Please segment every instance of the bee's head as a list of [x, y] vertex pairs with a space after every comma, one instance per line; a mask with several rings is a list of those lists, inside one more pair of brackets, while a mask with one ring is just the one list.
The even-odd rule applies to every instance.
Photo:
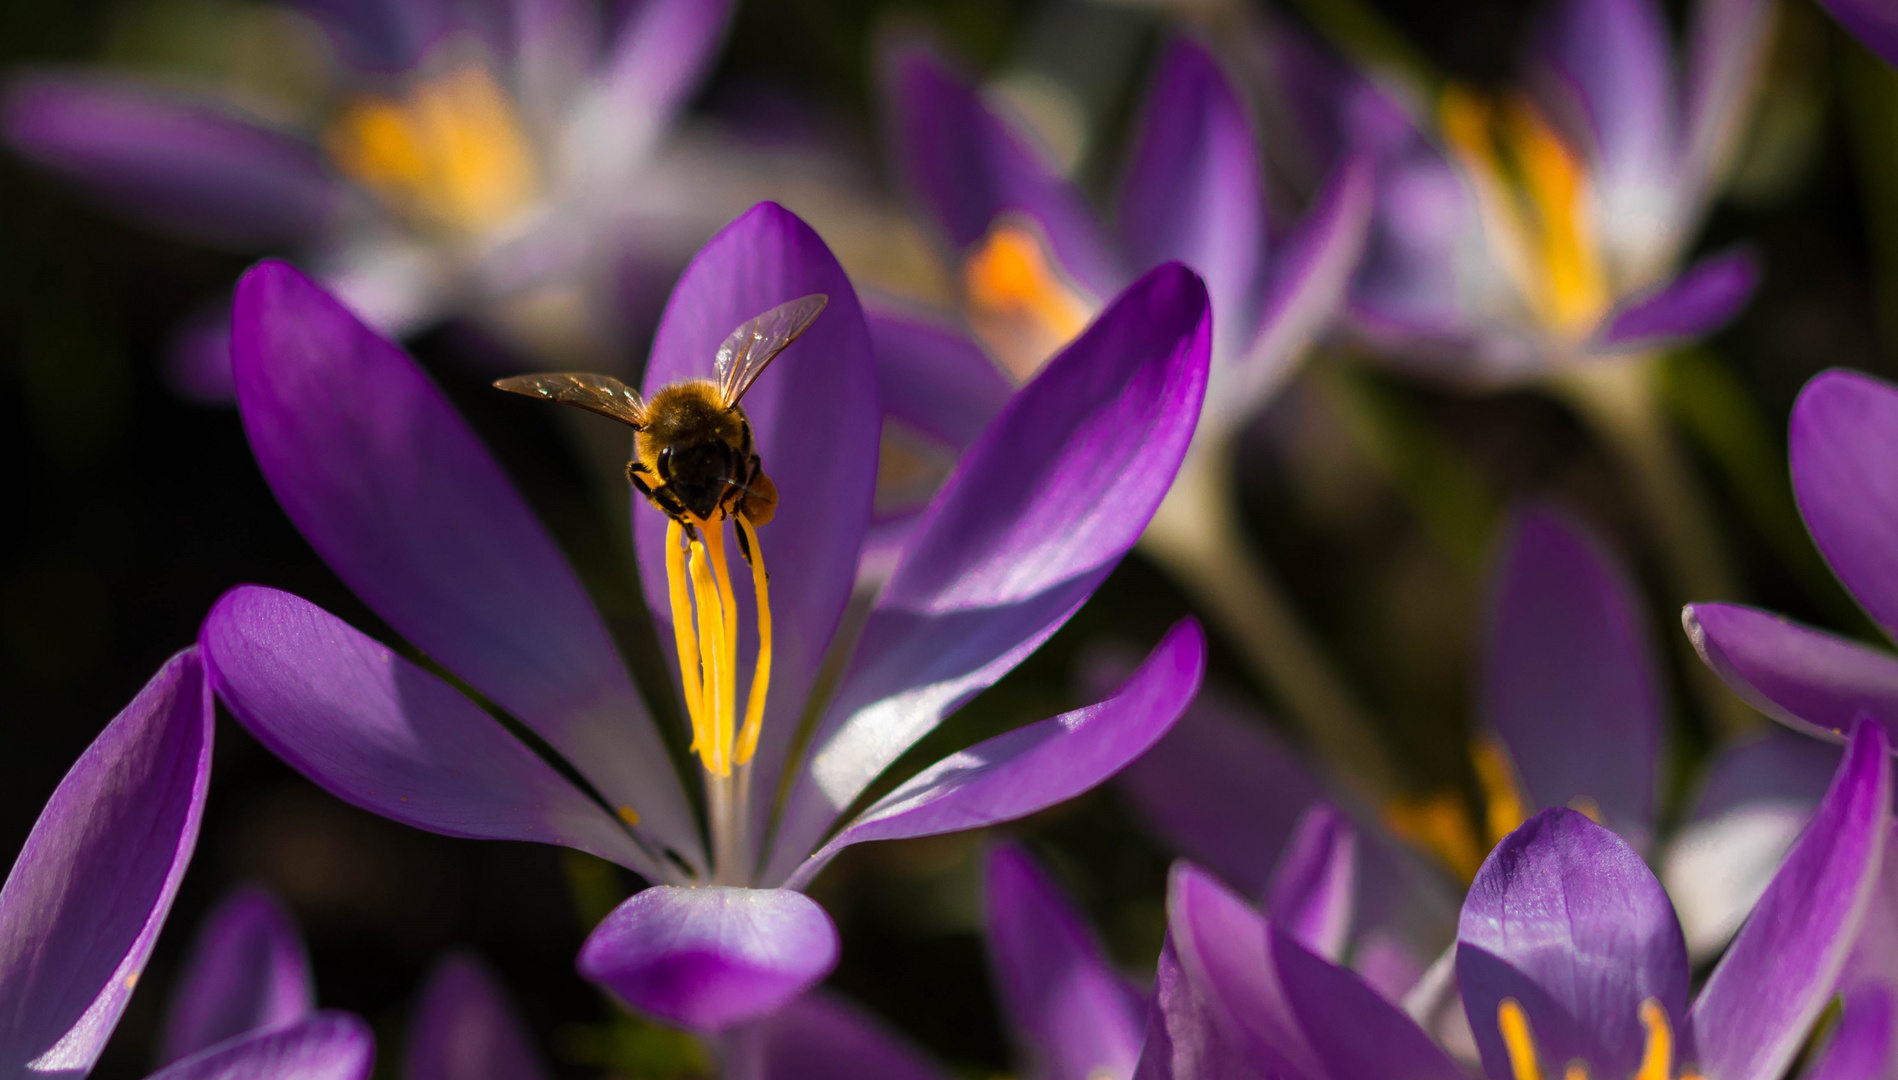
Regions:
[[733, 479], [734, 457], [731, 447], [721, 441], [708, 441], [682, 446], [667, 446], [659, 453], [659, 470], [669, 489], [687, 510], [702, 520], [709, 519], [725, 499]]

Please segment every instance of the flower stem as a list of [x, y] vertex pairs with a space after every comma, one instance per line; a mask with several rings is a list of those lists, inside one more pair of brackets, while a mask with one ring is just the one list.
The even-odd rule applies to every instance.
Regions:
[[1288, 597], [1267, 566], [1252, 556], [1231, 504], [1228, 448], [1223, 442], [1195, 447], [1141, 540], [1142, 549], [1175, 578], [1239, 651], [1257, 678], [1276, 695], [1315, 751], [1366, 796], [1379, 805], [1399, 790], [1395, 773], [1365, 711], [1302, 624]]
[[[1557, 387], [1628, 474], [1675, 594], [1675, 603], [1738, 599], [1738, 588], [1709, 503], [1663, 410], [1655, 355], [1578, 367], [1563, 376]], [[1686, 666], [1695, 693], [1724, 736], [1738, 735], [1756, 726], [1760, 717], [1723, 687], [1715, 675], [1690, 654]], [[1686, 638], [1674, 634], [1678, 647], [1689, 648]]]

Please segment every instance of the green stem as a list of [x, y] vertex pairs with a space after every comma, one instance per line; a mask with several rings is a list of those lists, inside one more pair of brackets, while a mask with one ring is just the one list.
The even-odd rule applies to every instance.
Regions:
[[1171, 575], [1239, 651], [1257, 678], [1275, 694], [1315, 751], [1364, 795], [1379, 805], [1398, 791], [1396, 776], [1365, 710], [1302, 624], [1284, 590], [1265, 565], [1254, 557], [1232, 509], [1227, 447], [1223, 444], [1195, 447], [1141, 541], [1141, 548]]

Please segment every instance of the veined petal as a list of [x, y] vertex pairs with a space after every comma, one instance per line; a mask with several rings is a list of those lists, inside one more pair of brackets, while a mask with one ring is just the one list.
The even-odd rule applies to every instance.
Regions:
[[856, 1005], [820, 989], [800, 997], [763, 1022], [764, 1056], [764, 1080], [948, 1080], [949, 1074], [926, 1057], [901, 1034]]
[[1120, 195], [1119, 228], [1131, 269], [1137, 272], [1174, 260], [1193, 268], [1205, 280], [1215, 314], [1216, 353], [1224, 359], [1238, 357], [1250, 341], [1256, 321], [1266, 245], [1265, 196], [1262, 160], [1250, 116], [1216, 61], [1199, 43], [1178, 37], [1166, 46], [1143, 106]]
[[345, 801], [403, 823], [448, 835], [565, 844], [620, 863], [660, 881], [664, 873], [620, 824], [456, 689], [322, 610], [290, 594], [247, 585], [228, 593], [214, 606], [199, 633], [217, 695], [252, 735], [304, 775]]
[[549, 1074], [504, 989], [484, 964], [469, 954], [454, 954], [438, 962], [421, 992], [411, 1023], [404, 1059], [407, 1080], [543, 1080]]
[[969, 82], [925, 46], [907, 42], [889, 50], [882, 60], [883, 83], [891, 103], [890, 133], [901, 178], [958, 253], [986, 236], [995, 217], [1008, 210], [1024, 214], [1041, 228], [1063, 269], [1096, 297], [1113, 296], [1127, 279], [1090, 206], [1074, 186], [1057, 174], [981, 96]]
[[1738, 313], [1755, 291], [1760, 277], [1759, 260], [1749, 251], [1741, 250], [1708, 257], [1662, 285], [1624, 300], [1605, 316], [1594, 335], [1591, 350], [1600, 353], [1638, 353], [1707, 335], [1721, 328]]
[[863, 634], [862, 644], [812, 742], [810, 771], [794, 787], [779, 831], [767, 879], [787, 875], [872, 780], [956, 707], [1033, 651], [1080, 605], [1138, 538], [1176, 474], [1194, 432], [1211, 352], [1205, 288], [1191, 272], [1171, 263], [1144, 276], [1015, 396], [961, 461], [918, 524]]
[[1795, 402], [1790, 427], [1790, 458], [1795, 494], [1808, 528], [1831, 568], [1858, 602], [1889, 635], [1898, 635], [1898, 386], [1854, 372], [1833, 369], [1809, 380]]
[[237, 1041], [221, 1043], [153, 1074], [146, 1080], [368, 1080], [374, 1061], [374, 1038], [367, 1025], [353, 1014], [324, 1010], [288, 1027], [257, 1034]]
[[209, 776], [214, 710], [196, 649], [174, 655], [78, 759], [47, 802], [0, 891], [0, 1058], [11, 1075], [51, 1072], [80, 1076], [90, 1070], [125, 1008], [168, 913], [196, 843]]
[[1891, 64], [1898, 65], [1898, 13], [1876, 0], [1820, 0], [1821, 4], [1842, 24], [1870, 49]]
[[305, 945], [291, 917], [269, 893], [257, 887], [243, 887], [226, 897], [201, 925], [182, 974], [172, 991], [157, 1060], [163, 1066], [230, 1038], [284, 1027], [301, 1020], [314, 1010], [314, 989]]
[[544, 737], [614, 805], [631, 805], [641, 817], [641, 829], [698, 862], [698, 835], [663, 743], [627, 675], [616, 645], [569, 564], [500, 467], [420, 366], [309, 280], [282, 262], [264, 262], [243, 277], [234, 304], [232, 350], [239, 408], [258, 464], [289, 517], [340, 578], [401, 636]]
[[36, 164], [74, 182], [91, 195], [146, 222], [187, 238], [248, 250], [301, 239], [315, 233], [339, 206], [344, 191], [312, 144], [216, 108], [169, 98], [153, 89], [70, 75], [39, 75], [16, 81], [8, 88], [0, 122], [9, 144]]
[[1458, 936], [1455, 974], [1486, 1073], [1495, 1080], [1514, 1077], [1499, 1027], [1498, 1007], [1505, 998], [1519, 1002], [1544, 1063], [1586, 1062], [1593, 1076], [1633, 1076], [1640, 1065], [1646, 1037], [1640, 1015], [1642, 1002], [1655, 999], [1665, 1011], [1672, 1030], [1680, 1033], [1687, 1010], [1689, 967], [1681, 930], [1664, 890], [1635, 851], [1620, 837], [1573, 810], [1553, 807], [1536, 815], [1497, 845], [1479, 871], [1464, 905]]
[[1892, 1062], [1894, 1011], [1892, 992], [1887, 986], [1870, 985], [1846, 995], [1840, 1019], [1814, 1065], [1802, 1074], [1804, 1080], [1858, 1080], [1886, 1075]]
[[1642, 850], [1653, 832], [1656, 755], [1666, 716], [1653, 640], [1636, 593], [1623, 570], [1598, 538], [1574, 519], [1548, 506], [1519, 514], [1493, 571], [1483, 667], [1482, 718], [1504, 743], [1534, 809], [1590, 803], [1599, 809], [1601, 821]]
[[664, 886], [645, 889], [620, 905], [590, 934], [577, 960], [581, 974], [607, 988], [628, 1005], [665, 1022], [699, 1032], [714, 1032], [769, 1016], [810, 988], [836, 965], [839, 945], [835, 927], [823, 909], [801, 893], [790, 890], [719, 887], [683, 888]]
[[1114, 695], [1099, 703], [1007, 732], [936, 762], [871, 806], [788, 876], [788, 887], [804, 888], [840, 849], [858, 842], [932, 835], [986, 826], [1022, 817], [1083, 793], [1106, 781], [1153, 745], [1178, 718], [1197, 691], [1205, 668], [1205, 638], [1197, 623], [1189, 618], [1174, 626], [1145, 662]]
[[1333, 962], [1340, 960], [1350, 935], [1357, 885], [1356, 834], [1342, 814], [1326, 802], [1313, 805], [1302, 815], [1265, 891], [1265, 910], [1275, 924], [1303, 946]]
[[1683, 610], [1683, 625], [1697, 652], [1734, 693], [1758, 710], [1807, 734], [1837, 742], [1862, 708], [1870, 707], [1875, 718], [1898, 717], [1898, 657], [1825, 632], [1801, 626], [1773, 613], [1733, 604], [1693, 604]]
[[1833, 993], [1877, 884], [1891, 814], [1892, 776], [1889, 741], [1882, 725], [1864, 719], [1855, 723], [1846, 754], [1812, 821], [1696, 999], [1690, 1021], [1702, 1074], [1717, 1080], [1761, 1080], [1782, 1075]]
[[[814, 292], [829, 296], [828, 304], [809, 329], [774, 361], [743, 401], [765, 472], [776, 485], [779, 499], [774, 519], [759, 530], [759, 541], [771, 579], [770, 597], [775, 636], [770, 692], [752, 771], [765, 792], [773, 791], [819, 669], [851, 592], [873, 501], [881, 425], [870, 339], [854, 289], [827, 246], [806, 223], [774, 202], [756, 205], [711, 240], [679, 279], [658, 329], [645, 379], [647, 395], [668, 383], [711, 376], [718, 346], [735, 327], [779, 304]], [[632, 519], [643, 587], [668, 656], [673, 648], [664, 557], [667, 518], [637, 498]], [[756, 648], [754, 600], [749, 589], [738, 589], [740, 696], [746, 694]], [[772, 799], [757, 798], [754, 836], [761, 836]], [[748, 581], [748, 571], [733, 553], [733, 581]]]
[[1028, 1073], [1043, 1080], [1125, 1080], [1132, 1075], [1140, 1053], [1147, 1009], [1109, 962], [1080, 913], [1022, 848], [1004, 843], [988, 852], [986, 883], [986, 939], [991, 967], [1007, 1024], [1021, 1046]]
[[867, 313], [869, 335], [874, 348], [880, 404], [885, 413], [909, 424], [957, 452], [965, 451], [1001, 410], [1016, 388], [973, 340], [951, 328], [894, 311], [874, 310]]

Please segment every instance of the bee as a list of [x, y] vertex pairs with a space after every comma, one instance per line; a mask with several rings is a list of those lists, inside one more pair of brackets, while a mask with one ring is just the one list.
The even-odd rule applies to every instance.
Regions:
[[[493, 384], [499, 389], [578, 407], [621, 422], [635, 429], [634, 458], [625, 467], [629, 481], [652, 505], [696, 536], [695, 528], [722, 513], [760, 527], [772, 518], [777, 504], [776, 487], [764, 472], [741, 400], [767, 365], [809, 327], [828, 303], [825, 294], [811, 294], [774, 307], [734, 329], [717, 350], [713, 378], [689, 380], [664, 386], [647, 402], [637, 390], [610, 376], [580, 373], [536, 374], [501, 379]], [[750, 558], [741, 530], [738, 540], [748, 562]]]

